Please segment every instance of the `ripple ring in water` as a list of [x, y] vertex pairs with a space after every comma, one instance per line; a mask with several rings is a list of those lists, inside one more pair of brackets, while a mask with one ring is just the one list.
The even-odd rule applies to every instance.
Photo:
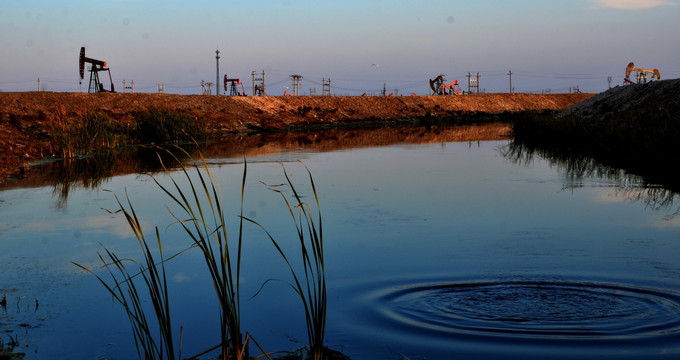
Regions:
[[635, 338], [668, 334], [680, 332], [680, 294], [654, 289], [607, 283], [567, 281], [487, 281], [412, 285], [383, 292], [377, 299], [382, 313], [398, 323], [432, 331], [478, 335], [531, 338], [574, 339], [600, 339]]

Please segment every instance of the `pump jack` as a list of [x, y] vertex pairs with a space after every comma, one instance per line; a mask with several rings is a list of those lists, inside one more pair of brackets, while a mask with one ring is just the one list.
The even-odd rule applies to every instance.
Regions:
[[635, 67], [634, 63], [630, 62], [627, 67], [625, 72], [624, 85], [629, 84], [634, 84], [630, 79], [631, 72], [636, 71], [637, 73], [636, 79], [638, 84], [647, 82], [647, 74], [651, 74], [651, 80], [655, 79], [660, 80], [661, 78], [660, 73], [658, 69], [649, 69], [639, 68]]
[[458, 79], [446, 85], [446, 80], [443, 74], [442, 74], [433, 79], [429, 79], [430, 86], [433, 92], [433, 95], [461, 95]]
[[110, 70], [107, 66], [107, 62], [100, 60], [89, 58], [85, 56], [85, 47], [81, 47], [79, 59], [79, 69], [80, 79], [79, 83], [82, 84], [82, 80], [84, 79], [85, 63], [89, 63], [93, 65], [90, 69], [90, 78], [89, 82], [88, 93], [107, 92], [110, 91], [105, 90], [102, 83], [100, 82], [98, 73], [101, 71], [107, 71], [109, 75], [111, 86], [110, 92], [115, 92]]
[[[224, 78], [224, 89], [225, 93], [229, 91], [230, 96], [247, 96], [242, 82], [240, 78], [230, 79], [225, 73]], [[241, 91], [238, 90], [238, 84], [241, 88]]]

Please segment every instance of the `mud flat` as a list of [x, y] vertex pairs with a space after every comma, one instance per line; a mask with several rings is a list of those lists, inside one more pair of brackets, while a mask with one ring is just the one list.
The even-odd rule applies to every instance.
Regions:
[[560, 110], [590, 98], [594, 94], [488, 94], [457, 96], [344, 97], [329, 96], [277, 97], [239, 97], [191, 95], [102, 93], [98, 94], [42, 92], [21, 93], [0, 93], [0, 178], [19, 172], [29, 163], [50, 156], [51, 123], [56, 120], [79, 116], [90, 111], [103, 112], [122, 124], [132, 124], [138, 115], [152, 108], [168, 109], [184, 113], [206, 122], [209, 131], [217, 135], [232, 133], [294, 131], [315, 129], [352, 128], [371, 128], [418, 124], [424, 120], [426, 126], [432, 121], [446, 120], [451, 123], [484, 120], [500, 120], [500, 114], [525, 111]]

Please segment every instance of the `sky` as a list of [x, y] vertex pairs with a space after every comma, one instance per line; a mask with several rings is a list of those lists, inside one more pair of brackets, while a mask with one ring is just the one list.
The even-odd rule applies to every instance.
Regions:
[[[164, 84], [166, 93], [201, 94], [201, 81], [216, 82], [216, 49], [220, 50], [219, 83], [225, 74], [232, 78], [241, 78], [247, 91], [251, 92], [251, 73], [264, 71], [268, 95], [279, 95], [292, 90], [291, 74], [302, 75], [300, 94], [322, 93], [322, 79], [331, 79], [331, 92], [336, 95], [378, 94], [383, 88], [398, 95], [430, 95], [429, 80], [443, 73], [448, 81], [459, 80], [462, 90], [467, 90], [468, 73], [475, 77], [479, 73], [480, 91], [489, 93], [509, 92], [511, 77], [514, 92], [555, 93], [572, 91], [577, 87], [584, 92], [600, 92], [622, 83], [627, 63], [633, 62], [640, 67], [659, 70], [663, 79], [680, 78], [680, 0], [360, 0], [262, 0], [256, 1], [201, 0], [0, 0], [0, 91], [36, 91], [39, 78], [42, 91], [87, 92], [88, 73], [80, 85], [77, 64], [80, 47], [84, 46], [88, 57], [107, 61], [116, 89], [122, 91], [123, 81], [135, 83], [135, 92], [158, 92], [158, 84]], [[108, 88], [108, 77], [102, 82]]]

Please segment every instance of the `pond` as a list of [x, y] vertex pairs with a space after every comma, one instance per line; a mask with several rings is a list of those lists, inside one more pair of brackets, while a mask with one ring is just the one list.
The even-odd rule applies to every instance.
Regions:
[[[292, 142], [257, 140], [257, 146], [240, 151], [225, 145], [205, 152], [210, 169], [222, 188], [230, 237], [237, 234], [244, 152], [248, 163], [243, 214], [265, 226], [291, 254], [296, 250], [294, 228], [281, 197], [263, 185], [284, 183], [284, 168], [305, 200], [314, 202], [307, 172], [299, 160], [311, 171], [318, 194], [323, 220], [328, 306], [326, 344], [354, 359], [560, 359], [668, 359], [680, 357], [680, 221], [676, 194], [619, 169], [602, 167], [586, 160], [555, 159], [543, 153], [523, 149], [505, 138], [484, 135], [491, 125], [453, 128], [434, 134], [420, 130], [391, 140], [379, 130], [349, 137], [340, 132], [320, 140], [309, 134]], [[104, 246], [124, 258], [139, 258], [139, 247], [122, 215], [110, 213], [118, 209], [115, 197], [129, 198], [148, 235], [157, 226], [166, 254], [183, 253], [167, 262], [174, 327], [182, 327], [182, 356], [195, 355], [219, 343], [219, 312], [210, 278], [198, 253], [167, 211], [170, 200], [148, 174], [108, 169], [94, 180], [49, 180], [49, 175], [73, 172], [34, 169], [33, 178], [14, 182], [0, 191], [0, 292], [8, 294], [5, 306], [0, 309], [0, 337], [5, 344], [15, 341], [27, 359], [127, 359], [137, 357], [127, 318], [96, 278], [73, 265], [73, 261], [96, 269]], [[286, 283], [292, 280], [283, 260], [260, 229], [246, 223], [241, 285], [243, 328], [268, 351], [293, 350], [306, 344], [306, 329], [300, 301]], [[160, 183], [168, 186], [171, 177], [186, 186], [181, 174], [149, 171]]]

